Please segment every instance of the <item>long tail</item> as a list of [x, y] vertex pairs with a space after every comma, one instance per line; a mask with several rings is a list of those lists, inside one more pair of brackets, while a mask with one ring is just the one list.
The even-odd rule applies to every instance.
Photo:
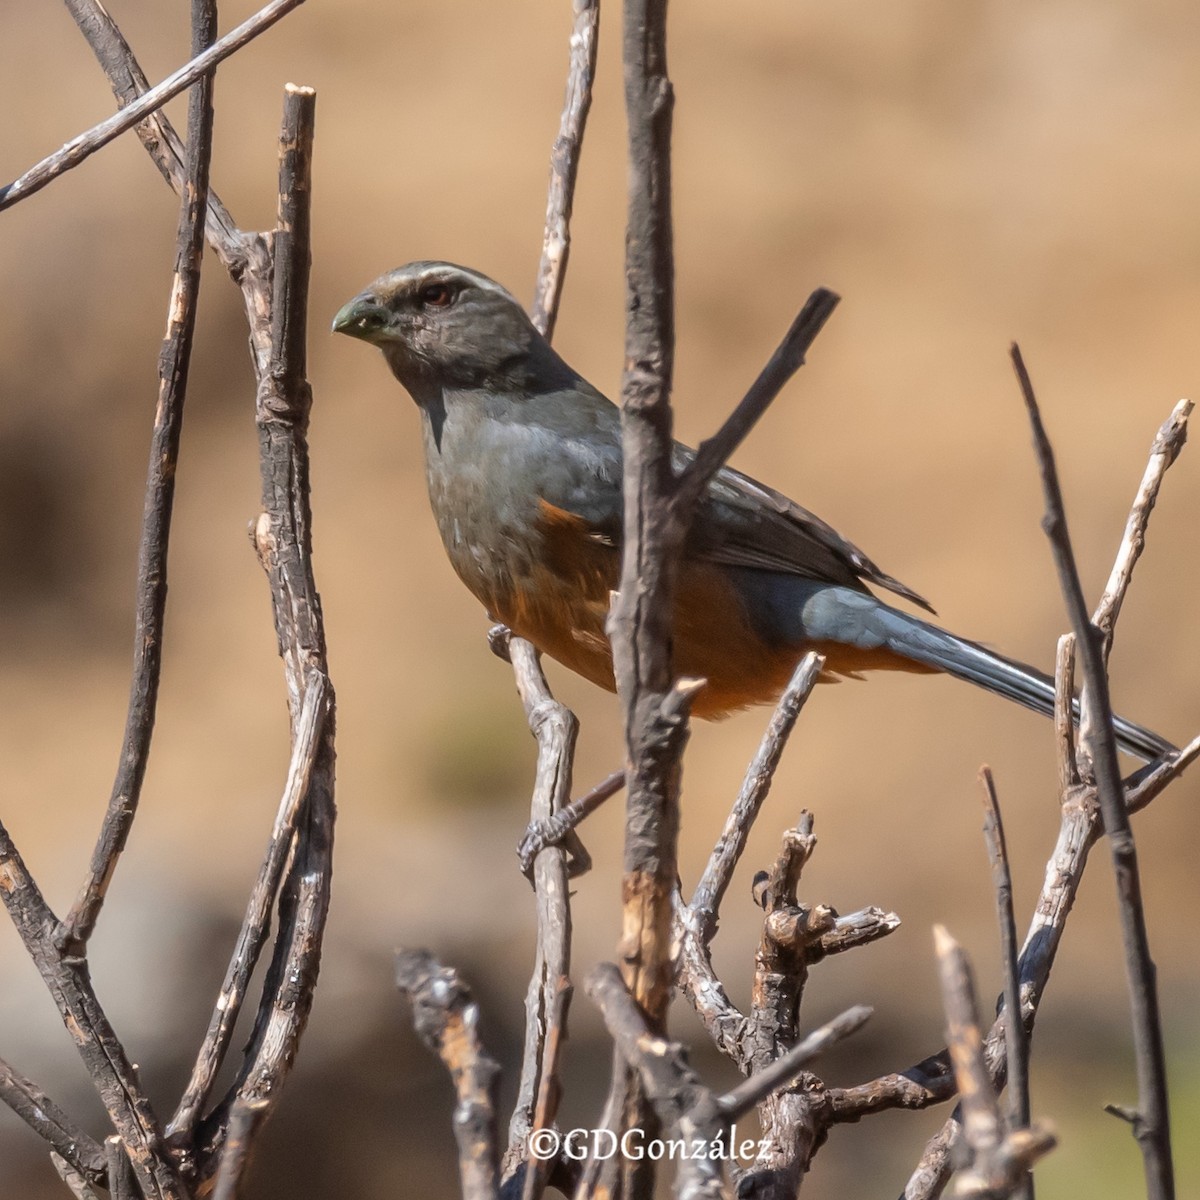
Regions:
[[[889, 606], [875, 598], [843, 588], [827, 589], [825, 596], [805, 606], [805, 622], [812, 634], [825, 625], [835, 640], [868, 648], [883, 647], [910, 661], [945, 672], [1048, 716], [1054, 712], [1054, 686], [1052, 678], [1032, 667], [999, 654]], [[1119, 746], [1124, 752], [1148, 762], [1175, 752], [1177, 748], [1154, 732], [1119, 716], [1113, 720]]]
[[[1053, 679], [1031, 666], [995, 653], [973, 642], [956, 636], [920, 620], [892, 610], [900, 621], [909, 625], [888, 638], [888, 647], [898, 654], [975, 684], [1045, 715], [1054, 713], [1055, 692]], [[1114, 714], [1114, 729], [1120, 748], [1127, 753], [1148, 762], [1174, 752], [1177, 748], [1157, 733]], [[1077, 717], [1080, 703], [1076, 698], [1074, 705]]]

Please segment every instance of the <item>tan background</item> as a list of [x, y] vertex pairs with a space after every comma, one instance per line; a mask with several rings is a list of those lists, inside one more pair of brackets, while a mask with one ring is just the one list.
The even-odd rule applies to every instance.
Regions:
[[[672, 15], [679, 299], [678, 428], [691, 441], [711, 430], [753, 376], [809, 289], [825, 283], [846, 298], [803, 371], [738, 456], [738, 464], [819, 512], [936, 604], [947, 625], [1046, 666], [1064, 618], [1039, 520], [1039, 487], [1006, 347], [1020, 339], [1056, 440], [1082, 572], [1092, 595], [1104, 579], [1155, 428], [1197, 379], [1200, 12], [1184, 0], [905, 5], [677, 0]], [[456, 1195], [446, 1080], [412, 1039], [389, 978], [392, 946], [422, 943], [467, 969], [485, 1003], [488, 1036], [513, 1075], [533, 906], [512, 862], [534, 755], [505, 669], [485, 651], [483, 616], [446, 567], [426, 510], [413, 407], [373, 352], [325, 332], [334, 309], [382, 270], [420, 256], [476, 265], [528, 297], [538, 254], [547, 158], [561, 103], [569, 15], [566, 3], [313, 1], [219, 71], [215, 184], [244, 228], [271, 223], [280, 89], [289, 78], [319, 89], [311, 343], [316, 558], [340, 703], [338, 871], [324, 972], [310, 1034], [253, 1183], [255, 1197]], [[69, 902], [99, 822], [123, 725], [137, 528], [176, 204], [130, 136], [0, 219], [0, 617], [0, 811], [56, 906]], [[203, 1025], [270, 821], [286, 759], [285, 712], [265, 587], [243, 531], [258, 510], [252, 395], [238, 295], [209, 257], [181, 466], [162, 706], [145, 801], [93, 952], [99, 988], [162, 1107], [170, 1108]], [[718, 957], [735, 996], [746, 996], [754, 932], [747, 884], [802, 805], [815, 809], [821, 846], [803, 887], [812, 902], [896, 907], [906, 923], [890, 941], [818, 970], [805, 1009], [813, 1025], [851, 1001], [876, 1005], [876, 1023], [828, 1072], [840, 1084], [913, 1061], [940, 1043], [928, 927], [944, 920], [973, 950], [986, 995], [999, 981], [974, 773], [984, 759], [995, 768], [1013, 842], [1019, 919], [1026, 920], [1056, 828], [1050, 728], [1034, 716], [944, 679], [884, 678], [821, 690], [806, 714], [726, 908]], [[1134, 1098], [1110, 873], [1096, 856], [1039, 1021], [1033, 1104], [1064, 1136], [1041, 1175], [1041, 1197], [1134, 1195], [1140, 1172], [1135, 1145], [1099, 1105]], [[1200, 466], [1189, 450], [1171, 475], [1120, 631], [1113, 667], [1118, 708], [1182, 741], [1200, 726], [1196, 608]], [[1200, 1024], [1197, 1015], [1197, 780], [1188, 778], [1137, 823], [1171, 1057], [1182, 1196], [1200, 1190]], [[559, 348], [611, 395], [620, 375], [624, 177], [617, 6], [607, 12]], [[113, 108], [105, 82], [63, 9], [10, 3], [0, 17], [0, 174], [8, 179]], [[0, 1052], [102, 1128], [65, 1034], [10, 928], [0, 922]], [[813, 1194], [894, 1195], [940, 1114], [901, 1114], [837, 1131], [815, 1167]], [[687, 768], [682, 872], [694, 881], [767, 714], [758, 712], [696, 730]], [[587, 830], [597, 869], [578, 886], [577, 970], [612, 952], [617, 925], [618, 806]], [[187, 56], [185, 5], [114, 0], [113, 12], [156, 80]], [[613, 700], [554, 670], [551, 679], [584, 720], [579, 779], [606, 774], [621, 755]], [[34, 1137], [0, 1112], [0, 1198], [57, 1195]], [[586, 999], [574, 1012], [567, 1123], [593, 1118], [605, 1060]], [[242, 0], [222, 6], [225, 30], [254, 10]], [[700, 1047], [699, 1028], [682, 1012], [675, 1027]]]

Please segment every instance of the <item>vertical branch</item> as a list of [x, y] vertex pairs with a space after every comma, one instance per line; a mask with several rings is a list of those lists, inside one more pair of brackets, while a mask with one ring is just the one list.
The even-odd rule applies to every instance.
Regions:
[[[201, 271], [213, 126], [212, 73], [201, 76], [189, 94], [187, 172], [180, 208], [174, 273], [159, 371], [159, 393], [152, 435], [138, 563], [133, 672], [123, 743], [108, 806], [86, 880], [58, 935], [59, 944], [79, 954], [94, 929], [106, 892], [136, 814], [149, 757], [158, 696], [167, 587], [167, 562], [177, 465]], [[200, 55], [214, 40], [217, 20], [215, 0], [192, 0], [192, 55]]]
[[1138, 1111], [1131, 1123], [1143, 1155], [1148, 1196], [1153, 1200], [1170, 1200], [1174, 1195], [1174, 1175], [1171, 1151], [1165, 1059], [1154, 962], [1151, 957], [1140, 886], [1137, 856], [1119, 772], [1105, 665], [1105, 637], [1089, 618], [1071, 546], [1053, 452], [1019, 348], [1013, 344], [1012, 357], [1030, 419], [1041, 472], [1046, 509], [1042, 524], [1051, 543], [1060, 584], [1075, 634], [1087, 706], [1094, 717], [1090, 753], [1095, 772], [1098, 796], [1116, 877], [1132, 1016], [1139, 1092]]
[[624, 915], [621, 951], [628, 988], [655, 1027], [664, 1020], [671, 985], [670, 920], [678, 821], [679, 756], [686, 733], [682, 712], [672, 718], [665, 712], [671, 687], [671, 617], [678, 548], [668, 513], [673, 486], [670, 394], [674, 347], [674, 312], [670, 193], [670, 141], [673, 95], [666, 73], [666, 0], [627, 0], [624, 16], [625, 89], [629, 128], [630, 193], [626, 247], [626, 360], [622, 383], [624, 467], [624, 549], [620, 586], [610, 617], [616, 676], [626, 716], [628, 794], [623, 889]]
[[[628, 136], [629, 189], [626, 238], [626, 332], [622, 395], [623, 493], [624, 515], [622, 569], [608, 619], [616, 682], [625, 715], [627, 808], [622, 890], [622, 932], [618, 951], [626, 986], [654, 1030], [663, 1030], [672, 986], [671, 923], [679, 818], [680, 758], [687, 734], [687, 695], [672, 703], [671, 628], [677, 558], [682, 538], [672, 521], [671, 498], [673, 494], [671, 389], [674, 352], [674, 276], [671, 207], [670, 156], [673, 93], [666, 71], [666, 0], [624, 0], [622, 45]], [[609, 1111], [622, 1096], [623, 1126], [652, 1127], [652, 1113], [630, 1071], [614, 1069]], [[608, 1163], [622, 1178], [604, 1184], [640, 1198], [653, 1194], [653, 1163]]]
[[[553, 1124], [559, 1097], [558, 1069], [571, 993], [569, 974], [572, 935], [566, 850], [554, 843], [537, 852], [529, 868], [537, 900], [537, 948], [526, 1000], [526, 1032], [518, 1097], [511, 1119], [505, 1179], [527, 1163], [522, 1191], [526, 1200], [532, 1200], [543, 1193], [550, 1163], [528, 1156], [528, 1133]], [[570, 248], [570, 220], [586, 121], [590, 107], [597, 55], [599, 0], [574, 0], [574, 18], [566, 92], [558, 137], [553, 145], [543, 247], [530, 317], [548, 341], [553, 336]], [[552, 696], [533, 645], [512, 637], [500, 648], [511, 662], [527, 720], [539, 744], [537, 775], [531, 806], [531, 825], [544, 825], [569, 805], [577, 724], [574, 714]]]
[[[506, 1177], [516, 1171], [523, 1160], [527, 1162], [523, 1195], [534, 1198], [542, 1193], [550, 1163], [539, 1157], [526, 1158], [530, 1131], [551, 1126], [556, 1114], [559, 1090], [557, 1071], [571, 989], [568, 975], [572, 934], [566, 852], [556, 845], [541, 849], [533, 863], [538, 929], [535, 966], [526, 997], [526, 1035], [518, 1097], [510, 1124]], [[555, 700], [547, 685], [533, 645], [515, 637], [509, 643], [510, 656], [527, 721], [538, 742], [538, 766], [530, 819], [545, 821], [569, 802], [577, 722], [570, 710]]]
[[553, 145], [544, 238], [531, 316], [536, 327], [549, 341], [553, 336], [571, 244], [569, 227], [583, 138], [590, 108], [597, 60], [600, 0], [573, 0], [574, 18], [570, 47], [570, 63], [563, 110], [558, 135]]
[[[985, 766], [980, 771], [984, 808], [984, 836], [991, 865], [1001, 943], [1004, 985], [1004, 1022], [1009, 1098], [1009, 1128], [1014, 1131], [1027, 1128], [1030, 1122], [1028, 1063], [1029, 1041], [1021, 1009], [1018, 946], [1012, 895], [1012, 880], [1000, 807], [993, 777], [989, 768]], [[1020, 1183], [1017, 1193], [1023, 1200], [1032, 1200], [1032, 1176], [1026, 1176]]]
[[[286, 89], [280, 149], [279, 216], [272, 238], [269, 368], [260, 375], [257, 402], [264, 509], [254, 528], [255, 543], [270, 584], [276, 631], [288, 691], [293, 756], [303, 741], [305, 704], [309, 690], [319, 685], [327, 691], [326, 710], [309, 775], [306, 802], [299, 816], [292, 857], [279, 900], [279, 931], [251, 1039], [235, 1084], [201, 1128], [199, 1140], [207, 1151], [199, 1175], [208, 1180], [220, 1166], [221, 1197], [235, 1198], [249, 1158], [248, 1146], [277, 1103], [283, 1081], [290, 1070], [312, 1005], [331, 886], [333, 833], [334, 699], [328, 676], [321, 605], [313, 577], [307, 426], [312, 396], [306, 376], [305, 337], [310, 256], [310, 201], [315, 91], [289, 84]], [[225, 1129], [232, 1131], [226, 1163], [220, 1161]]]
[[495, 1200], [499, 1197], [495, 1097], [499, 1067], [483, 1046], [478, 1033], [479, 1009], [469, 990], [456, 971], [441, 966], [426, 951], [402, 951], [397, 956], [396, 971], [397, 985], [411, 1000], [415, 1029], [424, 1042], [440, 1057], [450, 1073], [457, 1096], [453, 1125], [458, 1146], [461, 1189], [464, 1200]]

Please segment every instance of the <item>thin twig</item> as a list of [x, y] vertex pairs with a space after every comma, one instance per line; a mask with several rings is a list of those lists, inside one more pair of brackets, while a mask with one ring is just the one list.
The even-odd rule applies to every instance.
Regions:
[[895, 912], [885, 911], [875, 905], [855, 912], [835, 917], [832, 928], [822, 934], [806, 948], [806, 961], [811, 966], [825, 957], [847, 951], [883, 938], [896, 931], [901, 926], [901, 919]]
[[690, 906], [700, 933], [707, 945], [715, 935], [718, 910], [758, 814], [769, 792], [777, 767], [800, 712], [818, 679], [825, 660], [815, 652], [810, 652], [802, 658], [778, 702], [756, 752], [748, 767], [739, 793], [690, 901]]
[[[524, 1165], [523, 1200], [536, 1200], [544, 1191], [551, 1164], [527, 1152], [530, 1130], [552, 1125], [561, 1088], [558, 1071], [570, 996], [571, 926], [568, 855], [556, 839], [530, 853], [521, 867], [532, 877], [536, 896], [538, 929], [535, 963], [526, 998], [526, 1032], [518, 1097], [510, 1123], [504, 1175], [507, 1181]], [[532, 322], [548, 340], [553, 337], [570, 247], [570, 217], [596, 66], [599, 0], [576, 0], [567, 85], [560, 127], [552, 152], [543, 248], [531, 314]], [[539, 744], [538, 764], [531, 804], [530, 828], [546, 825], [568, 807], [578, 723], [573, 713], [552, 696], [533, 645], [511, 637], [506, 646], [528, 723]], [[575, 838], [577, 853], [587, 859], [581, 843]]]
[[[554, 1123], [560, 1089], [558, 1069], [571, 990], [569, 980], [572, 929], [566, 852], [558, 846], [548, 846], [538, 854], [533, 864], [533, 878], [537, 900], [537, 936], [535, 965], [526, 996], [526, 1032], [518, 1097], [509, 1126], [509, 1145], [504, 1172], [506, 1179], [526, 1162], [522, 1191], [527, 1200], [542, 1194], [551, 1162], [528, 1154], [528, 1137], [533, 1129], [548, 1128]], [[538, 762], [531, 806], [531, 821], [548, 820], [569, 798], [578, 721], [568, 708], [555, 700], [543, 675], [536, 650], [525, 640], [512, 638], [508, 646], [519, 693], [530, 728], [539, 743]]]
[[69, 1117], [37, 1084], [22, 1075], [0, 1058], [0, 1099], [50, 1145], [53, 1149], [72, 1169], [92, 1183], [103, 1184], [106, 1179], [106, 1162], [104, 1149]]
[[327, 687], [321, 673], [310, 672], [288, 772], [288, 776], [266, 854], [255, 883], [233, 953], [188, 1084], [166, 1132], [173, 1143], [190, 1146], [193, 1129], [202, 1112], [229, 1047], [250, 979], [269, 935], [272, 908], [279, 890], [289, 852], [294, 842], [298, 818], [309, 797], [311, 774], [323, 731], [326, 709]]
[[731, 1121], [748, 1112], [773, 1092], [791, 1081], [803, 1067], [828, 1050], [831, 1046], [858, 1031], [873, 1016], [873, 1009], [868, 1006], [854, 1006], [806, 1036], [786, 1053], [730, 1091], [717, 1098], [717, 1106], [727, 1119]]
[[959, 1177], [959, 1194], [995, 1198], [1019, 1194], [1032, 1162], [1056, 1145], [1053, 1132], [1043, 1127], [1006, 1130], [986, 1058], [971, 970], [963, 950], [942, 926], [935, 926], [934, 934], [947, 1021], [947, 1039], [960, 1097], [963, 1136], [971, 1155], [968, 1167]]
[[[240, 290], [250, 331], [250, 347], [256, 378], [260, 379], [269, 368], [271, 351], [270, 324], [272, 260], [269, 237], [239, 230], [227, 209], [210, 189], [206, 232], [209, 243]], [[126, 41], [98, 0], [64, 0], [91, 47], [121, 105], [129, 106], [148, 90], [147, 79]], [[176, 193], [182, 195], [185, 187], [184, 152], [180, 139], [164, 113], [154, 111], [137, 128], [138, 135], [154, 164]]]
[[[159, 391], [151, 442], [137, 574], [133, 675], [120, 760], [88, 876], [57, 936], [60, 945], [78, 955], [93, 931], [119, 857], [125, 845], [137, 811], [151, 747], [161, 669], [164, 618], [167, 594], [167, 561], [177, 466], [201, 274], [213, 124], [213, 74], [200, 75], [189, 97], [187, 179], [180, 208], [173, 279], [159, 369]], [[217, 23], [215, 0], [193, 3], [192, 53], [199, 56], [212, 44]]]
[[1171, 1152], [1166, 1067], [1154, 964], [1151, 957], [1140, 885], [1136, 849], [1121, 783], [1105, 668], [1104, 637], [1090, 621], [1071, 546], [1053, 453], [1019, 348], [1013, 344], [1012, 357], [1030, 419], [1041, 472], [1046, 510], [1043, 525], [1051, 544], [1063, 594], [1076, 638], [1082, 671], [1084, 693], [1095, 722], [1089, 749], [1116, 878], [1132, 1018], [1139, 1092], [1138, 1119], [1132, 1126], [1143, 1155], [1149, 1200], [1169, 1200], [1174, 1194], [1174, 1172]]
[[[1009, 1125], [1012, 1130], [1027, 1128], [1030, 1122], [1030, 1107], [1028, 1069], [1028, 1040], [1021, 1012], [1019, 970], [1019, 953], [1014, 915], [1011, 874], [999, 802], [991, 770], [985, 765], [980, 772], [984, 809], [984, 835], [991, 866], [1001, 944], [1004, 984], [1004, 1007], [1007, 1060], [1007, 1084], [1010, 1102]], [[1022, 1193], [1031, 1198], [1032, 1185]]]
[[1188, 419], [1194, 406], [1192, 401], [1185, 399], [1179, 401], [1156, 435], [1145, 471], [1129, 514], [1115, 561], [1100, 601], [1091, 621], [1099, 629], [1103, 639], [1103, 652], [1106, 659], [1111, 649], [1113, 628], [1130, 585], [1135, 567], [1145, 546], [1145, 533], [1166, 471], [1174, 462], [1186, 441]]
[[453, 1125], [459, 1150], [459, 1167], [464, 1200], [496, 1200], [500, 1196], [495, 1103], [495, 1086], [500, 1067], [486, 1052], [478, 1037], [479, 1010], [469, 990], [456, 971], [442, 967], [426, 951], [403, 951], [397, 955], [396, 973], [397, 985], [411, 1000], [415, 1030], [449, 1069], [457, 1097]]
[[[293, 748], [301, 739], [300, 723], [314, 671], [326, 690], [327, 711], [310, 772], [307, 804], [302, 808], [293, 855], [279, 898], [279, 930], [250, 1040], [235, 1083], [201, 1128], [198, 1140], [209, 1149], [200, 1165], [201, 1178], [209, 1178], [217, 1171], [223, 1129], [238, 1111], [258, 1129], [278, 1102], [282, 1082], [290, 1071], [312, 1004], [331, 889], [334, 815], [334, 696], [328, 676], [323, 620], [312, 568], [312, 524], [306, 432], [312, 397], [306, 374], [305, 334], [310, 256], [310, 200], [315, 101], [313, 89], [288, 84], [286, 90], [280, 143], [279, 210], [273, 241], [269, 368], [260, 374], [257, 407], [264, 509], [254, 528], [255, 543], [270, 584], [273, 612], [288, 694]], [[238, 1153], [238, 1171], [223, 1167], [233, 1189], [248, 1157]]]
[[674, 502], [683, 512], [690, 512], [714, 475], [728, 460], [787, 383], [804, 363], [806, 353], [839, 302], [839, 297], [829, 289], [819, 288], [812, 293], [773, 354], [741, 401], [716, 433], [701, 443], [694, 458], [681, 475]]
[[[151, 89], [149, 82], [119, 28], [98, 0], [64, 0], [66, 6], [97, 58], [120, 105], [124, 107]], [[187, 179], [186, 150], [172, 124], [161, 110], [149, 114], [136, 128], [136, 132], [154, 163], [177, 194], [183, 195]], [[210, 186], [208, 200], [207, 237], [226, 269], [241, 272], [246, 262], [244, 239], [225, 206]]]
[[5, 904], [27, 951], [43, 979], [95, 1085], [114, 1126], [126, 1144], [142, 1190], [148, 1200], [186, 1200], [187, 1191], [171, 1158], [158, 1152], [162, 1141], [161, 1127], [149, 1101], [142, 1090], [136, 1072], [95, 995], [85, 958], [64, 955], [53, 938], [58, 922], [35, 883], [5, 827], [0, 822], [0, 899]]
[[1073, 634], [1067, 633], [1059, 638], [1056, 652], [1054, 721], [1060, 795], [1080, 783], [1076, 752], [1074, 708], [1075, 652], [1075, 639]]
[[304, 0], [273, 0], [259, 12], [177, 70], [159, 84], [111, 117], [68, 142], [58, 151], [38, 163], [0, 191], [0, 211], [33, 194], [67, 171], [75, 167], [208, 73], [218, 64], [264, 32]]
[[574, 19], [570, 47], [570, 62], [564, 104], [559, 131], [552, 150], [544, 237], [531, 316], [535, 325], [548, 340], [553, 336], [570, 249], [570, 220], [583, 139], [591, 103], [598, 48], [600, 0], [574, 0]]

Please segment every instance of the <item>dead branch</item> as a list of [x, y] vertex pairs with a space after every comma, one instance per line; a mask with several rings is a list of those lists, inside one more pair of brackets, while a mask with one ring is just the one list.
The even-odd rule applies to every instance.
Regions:
[[194, 1128], [211, 1093], [216, 1076], [228, 1050], [247, 989], [270, 930], [272, 907], [280, 887], [288, 855], [294, 842], [299, 816], [309, 802], [312, 773], [327, 714], [327, 689], [324, 675], [313, 671], [306, 689], [286, 784], [265, 857], [253, 889], [239, 935], [204, 1040], [184, 1094], [166, 1131], [172, 1143], [181, 1147], [191, 1146]]
[[1186, 442], [1188, 420], [1194, 408], [1193, 401], [1185, 399], [1179, 401], [1158, 432], [1152, 445], [1146, 469], [1133, 501], [1113, 567], [1092, 620], [1101, 633], [1105, 660], [1111, 650], [1113, 628], [1131, 583], [1134, 569], [1144, 548], [1146, 530], [1166, 471], [1174, 462]]
[[[523, 1169], [522, 1200], [535, 1200], [543, 1194], [553, 1164], [529, 1153], [529, 1133], [553, 1126], [561, 1089], [558, 1073], [572, 988], [570, 983], [571, 927], [568, 853], [559, 844], [567, 829], [559, 837], [531, 852], [521, 866], [533, 883], [537, 902], [537, 938], [534, 968], [526, 995], [526, 1030], [518, 1097], [510, 1122], [502, 1183], [509, 1185]], [[543, 247], [530, 317], [547, 340], [552, 337], [561, 298], [570, 244], [570, 220], [597, 59], [599, 0], [576, 0], [567, 84], [559, 134], [552, 151]], [[491, 643], [511, 662], [528, 723], [539, 744], [539, 756], [531, 804], [530, 828], [546, 826], [569, 806], [578, 723], [573, 713], [553, 697], [532, 644], [504, 635]], [[581, 867], [588, 857], [577, 837], [572, 837], [573, 849]]]
[[[189, 97], [186, 183], [180, 208], [174, 275], [159, 368], [159, 392], [153, 428], [138, 561], [133, 674], [125, 731], [118, 768], [88, 876], [56, 938], [70, 953], [81, 953], [96, 924], [108, 886], [136, 815], [150, 752], [161, 669], [163, 628], [167, 591], [167, 561], [177, 466], [201, 272], [213, 124], [213, 73], [201, 74]], [[217, 22], [215, 0], [193, 4], [192, 54], [195, 58], [212, 45]]]
[[971, 1155], [968, 1169], [960, 1175], [959, 1193], [999, 1200], [1027, 1189], [1029, 1167], [1056, 1144], [1055, 1136], [1047, 1127], [1027, 1127], [1027, 1123], [1007, 1130], [985, 1056], [972, 974], [965, 954], [943, 926], [935, 926], [934, 935], [947, 1020], [947, 1040], [960, 1097], [963, 1137]]
[[72, 1120], [39, 1086], [16, 1071], [9, 1063], [0, 1058], [0, 1099], [50, 1145], [67, 1167], [85, 1181], [103, 1185], [108, 1178], [104, 1149]]
[[[571, 992], [570, 980], [571, 921], [566, 851], [557, 846], [547, 846], [533, 861], [533, 879], [537, 900], [537, 938], [534, 969], [526, 997], [526, 1033], [518, 1097], [510, 1123], [504, 1174], [506, 1181], [524, 1164], [523, 1194], [527, 1197], [540, 1196], [543, 1190], [551, 1162], [529, 1154], [528, 1138], [532, 1130], [550, 1128], [554, 1124], [561, 1087], [557, 1074]], [[547, 820], [569, 801], [577, 722], [570, 710], [555, 700], [546, 683], [534, 647], [516, 637], [508, 644], [516, 681], [530, 729], [538, 740], [539, 754], [531, 810], [532, 821]]]
[[583, 139], [591, 103], [598, 49], [600, 0], [573, 0], [574, 18], [570, 47], [570, 62], [563, 110], [558, 135], [553, 146], [543, 245], [531, 315], [535, 325], [549, 341], [553, 336], [570, 249], [570, 221]]
[[407, 995], [413, 1007], [413, 1019], [418, 1034], [446, 1065], [454, 1083], [457, 1100], [453, 1123], [458, 1149], [463, 1200], [499, 1200], [499, 1166], [494, 1088], [500, 1067], [485, 1051], [478, 1037], [478, 1008], [458, 972], [442, 967], [426, 951], [402, 951], [397, 956], [396, 975], [398, 987]]
[[6, 828], [0, 822], [0, 895], [28, 953], [41, 975], [95, 1085], [114, 1127], [126, 1146], [146, 1200], [187, 1200], [187, 1191], [171, 1158], [161, 1153], [162, 1129], [124, 1048], [108, 1020], [93, 989], [86, 958], [64, 955], [53, 938], [58, 922], [29, 873]]
[[824, 657], [811, 651], [800, 662], [777, 704], [755, 755], [747, 769], [741, 789], [690, 902], [692, 923], [706, 946], [716, 934], [718, 910], [758, 814], [769, 793], [774, 775], [796, 721], [824, 666]]
[[[57, 1173], [74, 1197], [78, 1200], [100, 1200], [98, 1194], [91, 1185], [88, 1178], [56, 1151], [51, 1151], [50, 1156], [51, 1163]], [[105, 1178], [107, 1178], [107, 1167], [105, 1167]]]
[[[1041, 472], [1046, 510], [1043, 526], [1050, 541], [1063, 594], [1074, 631], [1082, 670], [1084, 696], [1095, 720], [1087, 744], [1116, 877], [1131, 1008], [1139, 1092], [1138, 1113], [1133, 1129], [1142, 1152], [1149, 1200], [1169, 1200], [1174, 1194], [1174, 1174], [1171, 1152], [1165, 1058], [1155, 970], [1151, 957], [1141, 892], [1136, 847], [1129, 820], [1118, 765], [1104, 650], [1108, 637], [1090, 622], [1071, 545], [1053, 453], [1019, 348], [1013, 344], [1012, 357], [1030, 419]], [[1110, 629], [1125, 588], [1119, 582], [1123, 571], [1130, 575], [1138, 554], [1133, 546], [1120, 556], [1109, 611]], [[1156, 457], [1162, 464], [1158, 478], [1172, 456], [1156, 444], [1150, 473]], [[1137, 497], [1147, 517], [1153, 498]], [[1130, 525], [1137, 525], [1138, 506], [1136, 502]]]
[[0, 190], [0, 211], [33, 194], [67, 171], [75, 167], [206, 75], [221, 62], [267, 29], [300, 4], [304, 0], [273, 0], [259, 12], [229, 33], [116, 114], [68, 142], [58, 151], [36, 164], [11, 183]]
[[839, 302], [839, 297], [829, 289], [819, 288], [812, 293], [773, 354], [742, 400], [715, 434], [701, 443], [694, 458], [680, 476], [674, 502], [678, 511], [689, 515], [717, 471], [725, 464], [788, 382], [804, 363], [806, 353]]
[[[260, 374], [256, 406], [264, 509], [254, 527], [255, 544], [270, 584], [276, 631], [289, 699], [293, 756], [306, 735], [302, 725], [307, 693], [318, 675], [327, 697], [325, 718], [309, 773], [307, 801], [299, 818], [292, 857], [279, 897], [279, 930], [250, 1041], [233, 1087], [199, 1128], [199, 1176], [210, 1179], [217, 1169], [225, 1131], [235, 1116], [248, 1141], [277, 1104], [282, 1084], [291, 1069], [313, 1000], [331, 886], [333, 831], [334, 700], [327, 667], [322, 613], [312, 571], [307, 426], [312, 397], [306, 374], [305, 335], [310, 254], [309, 222], [315, 94], [312, 89], [287, 85], [280, 142], [279, 211], [272, 244], [269, 369]], [[231, 1197], [248, 1157], [235, 1147], [238, 1169], [223, 1168]]]
[[984, 835], [991, 866], [1001, 944], [1004, 984], [1004, 1008], [1007, 1060], [1007, 1083], [1010, 1101], [1008, 1121], [1012, 1130], [1024, 1129], [1030, 1124], [1030, 1108], [1028, 1070], [1028, 1039], [1021, 1015], [1018, 947], [1013, 906], [1011, 873], [998, 796], [990, 769], [986, 765], [980, 771], [984, 808]]

